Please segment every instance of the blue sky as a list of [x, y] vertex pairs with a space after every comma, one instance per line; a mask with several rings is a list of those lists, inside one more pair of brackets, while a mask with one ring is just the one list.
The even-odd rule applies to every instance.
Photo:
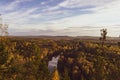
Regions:
[[120, 34], [120, 0], [0, 0], [0, 14], [2, 14], [3, 22], [9, 24], [9, 34], [12, 35], [43, 35], [62, 36], [66, 35], [71, 36], [100, 36], [100, 29], [105, 28], [107, 28], [108, 32], [108, 36], [119, 36]]

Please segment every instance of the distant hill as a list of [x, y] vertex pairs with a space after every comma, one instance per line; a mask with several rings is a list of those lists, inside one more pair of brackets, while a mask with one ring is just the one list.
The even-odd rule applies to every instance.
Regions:
[[[11, 38], [27, 38], [25, 39], [30, 38], [35, 39], [33, 38], [37, 39], [35, 38], [40, 39], [47, 39], [60, 40], [60, 39], [69, 40], [77, 39], [84, 40], [99, 40], [99, 37], [97, 36], [8, 36]], [[120, 41], [120, 38], [118, 37], [107, 37], [107, 40], [111, 40]]]

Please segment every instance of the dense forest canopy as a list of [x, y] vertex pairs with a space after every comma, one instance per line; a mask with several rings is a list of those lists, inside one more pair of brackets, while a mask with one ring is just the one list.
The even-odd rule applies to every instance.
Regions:
[[[31, 80], [55, 80], [57, 79], [52, 79], [56, 76], [58, 76], [57, 80], [105, 80], [111, 80], [115, 79], [118, 80], [120, 79], [119, 74], [120, 76], [120, 49], [117, 45], [117, 43], [110, 43], [108, 44], [109, 41], [104, 43], [102, 47], [100, 42], [93, 41], [93, 42], [86, 40], [88, 41], [78, 40], [79, 39], [67, 40], [63, 39], [63, 40], [42, 39], [30, 38], [21, 38], [23, 37], [17, 38], [16, 37], [12, 38], [8, 37], [1, 40], [0, 45], [0, 79], [5, 80]], [[60, 55], [60, 57], [58, 61], [58, 66], [56, 71], [51, 73], [48, 69], [48, 63], [52, 58], [53, 57], [57, 56]]]

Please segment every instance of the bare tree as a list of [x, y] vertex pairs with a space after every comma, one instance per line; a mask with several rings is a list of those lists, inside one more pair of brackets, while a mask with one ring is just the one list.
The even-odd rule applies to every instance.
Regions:
[[106, 40], [107, 33], [107, 29], [101, 29], [100, 32], [101, 30], [101, 35], [100, 40], [103, 47], [104, 44], [105, 39]]
[[[120, 42], [118, 40], [118, 46], [120, 49]], [[119, 37], [120, 39], [120, 34]]]
[[3, 24], [2, 21], [2, 17], [0, 13], [0, 36], [7, 36], [8, 34], [8, 25], [7, 24]]

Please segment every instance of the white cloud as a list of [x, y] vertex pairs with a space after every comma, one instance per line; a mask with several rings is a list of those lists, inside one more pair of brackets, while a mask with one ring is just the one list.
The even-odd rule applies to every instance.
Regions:
[[[113, 2], [113, 0], [68, 0], [64, 0], [64, 1], [55, 6], [51, 7], [47, 9], [49, 11], [56, 10], [62, 7], [69, 8], [73, 8], [86, 7], [92, 6], [95, 7], [101, 6], [111, 3], [109, 2]], [[116, 0], [114, 0], [114, 1], [118, 1]]]
[[[119, 6], [120, 2], [119, 0], [115, 1], [117, 2], [110, 3], [110, 4], [99, 7], [93, 9], [91, 9], [95, 12], [91, 14], [87, 14], [75, 16], [67, 18], [62, 19], [57, 21], [54, 21], [54, 20], [50, 22], [58, 26], [58, 24], [61, 26], [67, 25], [68, 26], [78, 26], [93, 25], [91, 26], [95, 25], [94, 26], [98, 25], [102, 26], [102, 25], [104, 26], [105, 24], [105, 26], [109, 25], [107, 26], [112, 25], [119, 24], [120, 22], [120, 14], [119, 16], [120, 12], [120, 4]], [[65, 24], [62, 24], [63, 23]]]
[[[91, 9], [91, 10], [95, 12], [91, 14], [87, 14], [75, 16], [61, 19], [57, 20], [49, 21], [49, 23], [52, 23], [48, 26], [51, 27], [55, 30], [60, 30], [65, 29], [71, 27], [89, 26], [98, 26], [100, 27], [101, 25], [101, 28], [107, 28], [110, 33], [107, 35], [114, 36], [118, 36], [119, 33], [120, 35], [120, 32], [113, 33], [117, 30], [120, 30], [120, 29], [116, 28], [118, 29], [114, 28], [113, 24], [114, 25], [119, 25], [120, 23], [120, 7], [119, 3], [120, 5], [120, 0], [116, 0], [116, 1], [110, 3], [103, 6], [101, 6]], [[91, 32], [91, 30], [89, 31], [84, 31], [84, 30], [82, 31], [81, 29], [77, 29], [80, 30], [78, 31], [75, 30], [73, 28], [71, 34], [72, 35], [77, 35], [77, 34], [78, 32], [79, 35], [79, 31], [80, 31], [82, 34], [82, 32], [87, 35], [99, 35], [99, 32], [98, 31], [100, 28], [96, 29], [95, 31]], [[66, 34], [70, 35], [67, 33], [71, 33], [70, 32], [66, 32]], [[77, 33], [76, 33], [72, 33], [73, 32], [77, 32]]]
[[65, 0], [65, 1], [59, 4], [59, 6], [63, 7], [72, 8], [86, 6], [98, 6], [106, 4], [114, 0]]
[[[49, 30], [56, 31], [50, 33], [54, 35], [57, 34], [61, 34], [66, 35], [64, 34], [73, 35], [77, 35], [82, 34], [91, 35], [96, 34], [94, 35], [98, 35], [100, 34], [96, 31], [99, 29], [94, 28], [97, 30], [93, 30], [93, 32], [91, 32], [91, 30], [88, 29], [88, 30], [84, 28], [82, 32], [82, 30], [81, 28], [79, 29], [69, 29], [69, 28], [69, 27], [73, 27], [90, 26], [106, 26], [109, 30], [114, 32], [115, 30], [113, 25], [120, 25], [120, 0], [113, 0], [115, 1], [109, 0], [89, 0], [65, 0], [65, 1], [55, 6], [51, 7], [47, 9], [42, 9], [43, 12], [35, 13], [34, 12], [38, 10], [39, 10], [40, 6], [36, 6], [35, 8], [30, 8], [26, 10], [19, 10], [4, 14], [3, 15], [3, 16], [6, 21], [6, 22], [10, 24], [10, 28], [16, 28], [24, 30], [35, 29], [37, 30], [38, 29], [46, 30], [49, 29], [48, 32], [49, 35]], [[38, 21], [41, 19], [47, 19], [55, 17], [59, 17], [55, 15], [57, 14], [62, 15], [66, 13], [67, 14], [71, 14], [64, 10], [60, 10], [61, 7], [68, 8], [77, 8], [87, 6], [92, 6], [90, 5], [96, 6], [96, 7], [88, 9], [88, 10], [93, 12], [94, 13], [83, 14], [79, 14], [75, 16], [68, 17], [64, 17], [60, 19], [45, 21], [46, 22]], [[19, 3], [26, 1], [32, 1], [30, 0], [15, 0], [17, 1], [13, 2], [4, 8], [11, 10], [15, 8], [16, 5], [17, 7]], [[35, 19], [38, 20], [35, 24], [34, 25], [34, 20], [31, 19]], [[116, 36], [118, 33], [117, 31], [117, 34], [111, 34]], [[43, 5], [48, 3], [42, 3]], [[64, 29], [68, 29], [68, 31]], [[9, 7], [11, 8], [6, 8]], [[33, 13], [35, 14], [30, 14]], [[120, 29], [116, 29], [119, 30], [120, 30]], [[86, 8], [85, 10], [87, 10]], [[107, 2], [109, 3], [106, 3]]]
[[[30, 14], [34, 12], [39, 8], [32, 8], [30, 9], [29, 9], [25, 11], [21, 10], [13, 12], [7, 13], [2, 15], [3, 19], [3, 22], [9, 24], [9, 28], [19, 28], [17, 29], [28, 27], [29, 27], [29, 28], [33, 26], [29, 26], [33, 24], [31, 24], [32, 20], [32, 19], [36, 18], [40, 18], [41, 16], [41, 14], [36, 15], [34, 14]], [[26, 26], [26, 24], [27, 24], [27, 25]], [[29, 24], [29, 25], [28, 26], [28, 24]], [[35, 25], [34, 24], [34, 26], [35, 26]]]

